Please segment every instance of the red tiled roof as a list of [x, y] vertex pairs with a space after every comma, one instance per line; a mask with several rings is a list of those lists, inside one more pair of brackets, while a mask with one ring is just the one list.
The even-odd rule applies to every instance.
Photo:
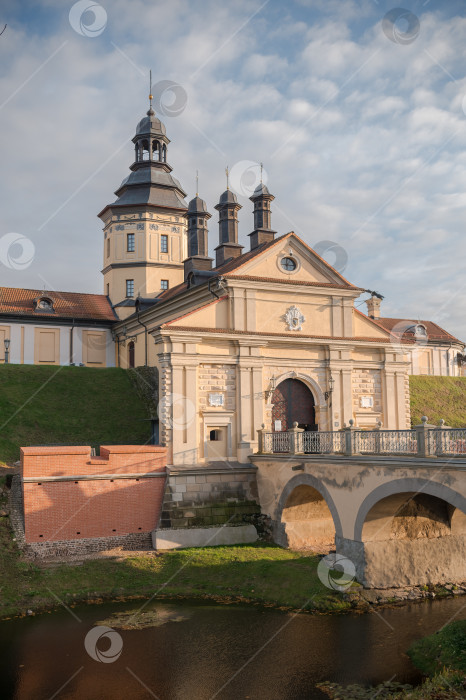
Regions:
[[284, 279], [262, 277], [247, 275], [226, 274], [223, 276], [227, 279], [247, 280], [271, 283], [297, 285], [318, 287], [342, 289], [354, 289], [358, 291], [362, 290], [362, 288], [358, 288], [347, 284], [339, 284], [330, 282], [306, 281], [302, 280]]
[[[107, 297], [103, 295], [67, 292], [37, 290], [17, 288], [0, 287], [0, 315], [8, 314], [9, 315], [30, 316], [38, 319], [45, 318], [51, 319], [56, 318], [83, 319], [103, 321], [116, 321], [117, 317]], [[53, 311], [35, 311], [34, 300], [43, 297], [53, 300]]]
[[[256, 248], [228, 261], [221, 266], [213, 268], [213, 272], [219, 275], [236, 279], [270, 282], [281, 282], [285, 284], [328, 287], [340, 289], [338, 288], [362, 289], [351, 284], [293, 232], [288, 232], [267, 243], [262, 244]], [[293, 235], [321, 261], [324, 265], [341, 279], [342, 283], [318, 282], [308, 282], [288, 279], [284, 280], [280, 280], [275, 278], [265, 278], [246, 275], [243, 276], [234, 274], [230, 274], [260, 254], [269, 249], [282, 240]], [[184, 282], [169, 289], [158, 295], [157, 299], [161, 301], [165, 301], [174, 297], [187, 289], [187, 283]]]
[[380, 318], [376, 319], [370, 319], [390, 332], [394, 332], [398, 335], [405, 335], [406, 333], [414, 335], [414, 331], [410, 330], [410, 327], [419, 324], [425, 326], [428, 340], [433, 341], [437, 340], [441, 341], [454, 342], [462, 344], [462, 342], [432, 321], [426, 321], [422, 320], [418, 321], [410, 319], [388, 318]]

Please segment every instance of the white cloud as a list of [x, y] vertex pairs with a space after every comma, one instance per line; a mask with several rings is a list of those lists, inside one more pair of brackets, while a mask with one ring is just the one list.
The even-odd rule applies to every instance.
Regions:
[[[164, 118], [170, 140], [169, 161], [189, 196], [193, 195], [195, 170], [200, 169], [201, 191], [211, 212], [222, 190], [224, 168], [241, 160], [263, 161], [274, 196], [273, 223], [280, 233], [294, 228], [309, 244], [331, 238], [347, 249], [349, 260], [345, 275], [357, 284], [383, 292], [386, 314], [441, 319], [450, 331], [466, 337], [464, 293], [459, 293], [465, 273], [466, 244], [463, 230], [466, 201], [466, 116], [462, 108], [466, 90], [462, 60], [466, 31], [466, 19], [429, 11], [420, 15], [420, 36], [409, 46], [394, 44], [381, 30], [382, 11], [372, 1], [298, 0], [286, 6], [274, 0], [248, 22], [262, 3], [243, 0], [224, 5], [213, 0], [173, 0], [163, 3], [150, 0], [115, 1], [106, 5], [109, 25], [99, 38], [91, 39], [77, 35], [68, 24], [69, 7], [56, 0], [41, 0], [41, 4], [56, 20], [46, 26], [28, 26], [28, 17], [12, 20], [1, 40], [5, 59], [0, 69], [0, 93], [3, 99], [19, 91], [0, 112], [2, 232], [17, 231], [33, 239], [37, 252], [35, 263], [25, 271], [0, 270], [2, 283], [14, 286], [49, 286], [86, 291], [101, 291], [102, 233], [96, 214], [113, 198], [113, 191], [127, 174], [133, 153], [130, 141], [137, 122], [147, 109], [148, 69], [153, 68], [154, 82], [164, 79], [178, 80], [188, 94], [187, 108], [178, 118]], [[252, 226], [252, 204], [241, 198], [240, 229], [244, 241]], [[66, 44], [23, 88], [18, 89], [66, 40]], [[211, 247], [217, 242], [216, 217], [211, 218]], [[69, 199], [68, 203], [39, 231], [40, 226]], [[6, 13], [17, 11], [17, 3], [5, 4]]]

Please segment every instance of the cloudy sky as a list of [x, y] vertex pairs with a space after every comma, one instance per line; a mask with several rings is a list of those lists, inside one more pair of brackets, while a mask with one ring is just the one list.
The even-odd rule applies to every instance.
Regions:
[[[264, 163], [264, 176], [273, 195], [273, 225], [280, 234], [292, 229], [356, 284], [384, 294], [383, 315], [434, 320], [466, 341], [465, 306], [466, 284], [466, 80], [465, 76], [466, 9], [463, 1], [405, 0], [402, 11], [382, 0], [233, 0], [107, 0], [99, 5], [86, 0], [74, 4], [65, 0], [2, 0], [0, 7], [0, 53], [0, 189], [0, 281], [1, 285], [101, 293], [102, 233], [97, 213], [109, 202], [132, 162], [134, 128], [147, 109], [148, 73], [152, 68], [155, 100], [172, 142], [167, 156], [190, 199], [195, 194], [195, 172], [199, 169], [200, 191], [211, 212], [225, 186], [225, 166], [230, 166], [232, 184], [240, 198], [240, 239], [246, 246], [252, 226], [252, 206], [247, 197], [257, 182], [259, 162]], [[211, 248], [218, 238], [216, 216], [210, 219]]]

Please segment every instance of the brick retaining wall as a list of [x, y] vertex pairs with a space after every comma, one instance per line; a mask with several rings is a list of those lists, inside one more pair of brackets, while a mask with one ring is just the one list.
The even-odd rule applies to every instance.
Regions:
[[45, 551], [50, 549], [50, 542], [60, 543], [78, 540], [96, 540], [132, 536], [135, 541], [146, 541], [159, 522], [166, 477], [166, 449], [154, 446], [103, 446], [99, 458], [91, 457], [91, 447], [33, 447], [21, 449], [21, 473], [26, 544], [40, 543]]

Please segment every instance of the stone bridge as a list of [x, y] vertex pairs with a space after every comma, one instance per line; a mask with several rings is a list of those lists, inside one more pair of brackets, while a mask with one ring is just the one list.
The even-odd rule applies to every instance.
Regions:
[[262, 513], [272, 518], [275, 541], [283, 546], [336, 552], [350, 559], [356, 567], [356, 579], [366, 587], [381, 588], [461, 581], [466, 581], [466, 454], [452, 457], [430, 457], [399, 455], [291, 454], [255, 454], [249, 458], [257, 468], [257, 480]]

